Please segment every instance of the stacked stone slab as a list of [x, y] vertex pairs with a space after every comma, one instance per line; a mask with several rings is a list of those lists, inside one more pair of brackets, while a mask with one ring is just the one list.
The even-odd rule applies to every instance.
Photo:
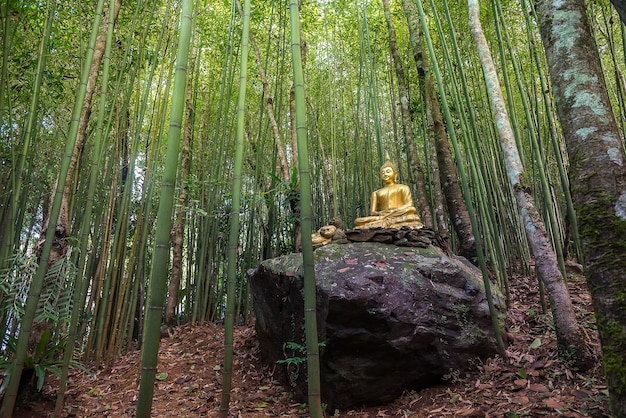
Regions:
[[417, 229], [406, 227], [398, 229], [386, 229], [350, 230], [345, 233], [348, 242], [375, 242], [389, 244], [393, 244], [397, 246], [414, 247], [427, 248], [435, 242], [436, 236], [434, 231], [428, 228], [421, 228]]

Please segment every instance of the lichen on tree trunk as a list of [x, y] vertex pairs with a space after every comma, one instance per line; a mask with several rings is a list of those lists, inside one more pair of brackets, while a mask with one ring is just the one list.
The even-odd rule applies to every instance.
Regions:
[[549, 0], [537, 0], [536, 6], [542, 39], [546, 53], [558, 114], [563, 130], [570, 162], [570, 180], [583, 248], [585, 273], [591, 294], [603, 353], [603, 359], [613, 415], [617, 417], [626, 416], [626, 303], [626, 159], [623, 135], [617, 125], [605, 83], [596, 43], [588, 19], [584, 0], [557, 1]]

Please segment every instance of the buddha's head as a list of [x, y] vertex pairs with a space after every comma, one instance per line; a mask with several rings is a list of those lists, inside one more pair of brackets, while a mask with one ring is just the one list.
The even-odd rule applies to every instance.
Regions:
[[328, 239], [328, 238], [332, 238], [337, 230], [337, 227], [333, 225], [327, 225], [320, 228], [319, 232], [321, 236]]
[[382, 179], [385, 183], [391, 183], [395, 182], [397, 175], [398, 170], [396, 166], [390, 160], [389, 154], [387, 152], [385, 163], [381, 166], [380, 170], [380, 174]]

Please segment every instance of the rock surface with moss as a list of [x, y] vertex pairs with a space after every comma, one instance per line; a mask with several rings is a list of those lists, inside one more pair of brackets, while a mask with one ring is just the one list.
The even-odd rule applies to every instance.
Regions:
[[[317, 285], [317, 312], [322, 383], [322, 400], [332, 408], [381, 404], [396, 398], [406, 389], [429, 386], [461, 373], [470, 368], [475, 360], [493, 355], [497, 350], [480, 272], [463, 258], [446, 255], [439, 247], [409, 248], [370, 242], [340, 245], [330, 244], [315, 251], [315, 269]], [[292, 254], [264, 261], [256, 270], [250, 272], [257, 332], [263, 361], [276, 366], [278, 375], [292, 386], [296, 395], [306, 397], [306, 358], [304, 338], [302, 264], [301, 254]], [[493, 296], [498, 310], [504, 318], [503, 298], [498, 294]]]

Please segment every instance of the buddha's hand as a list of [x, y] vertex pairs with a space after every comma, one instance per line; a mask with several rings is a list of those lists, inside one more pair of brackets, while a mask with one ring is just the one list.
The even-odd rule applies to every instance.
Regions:
[[392, 210], [387, 210], [383, 211], [379, 211], [377, 215], [384, 219], [389, 217], [393, 215], [394, 213], [394, 211]]

